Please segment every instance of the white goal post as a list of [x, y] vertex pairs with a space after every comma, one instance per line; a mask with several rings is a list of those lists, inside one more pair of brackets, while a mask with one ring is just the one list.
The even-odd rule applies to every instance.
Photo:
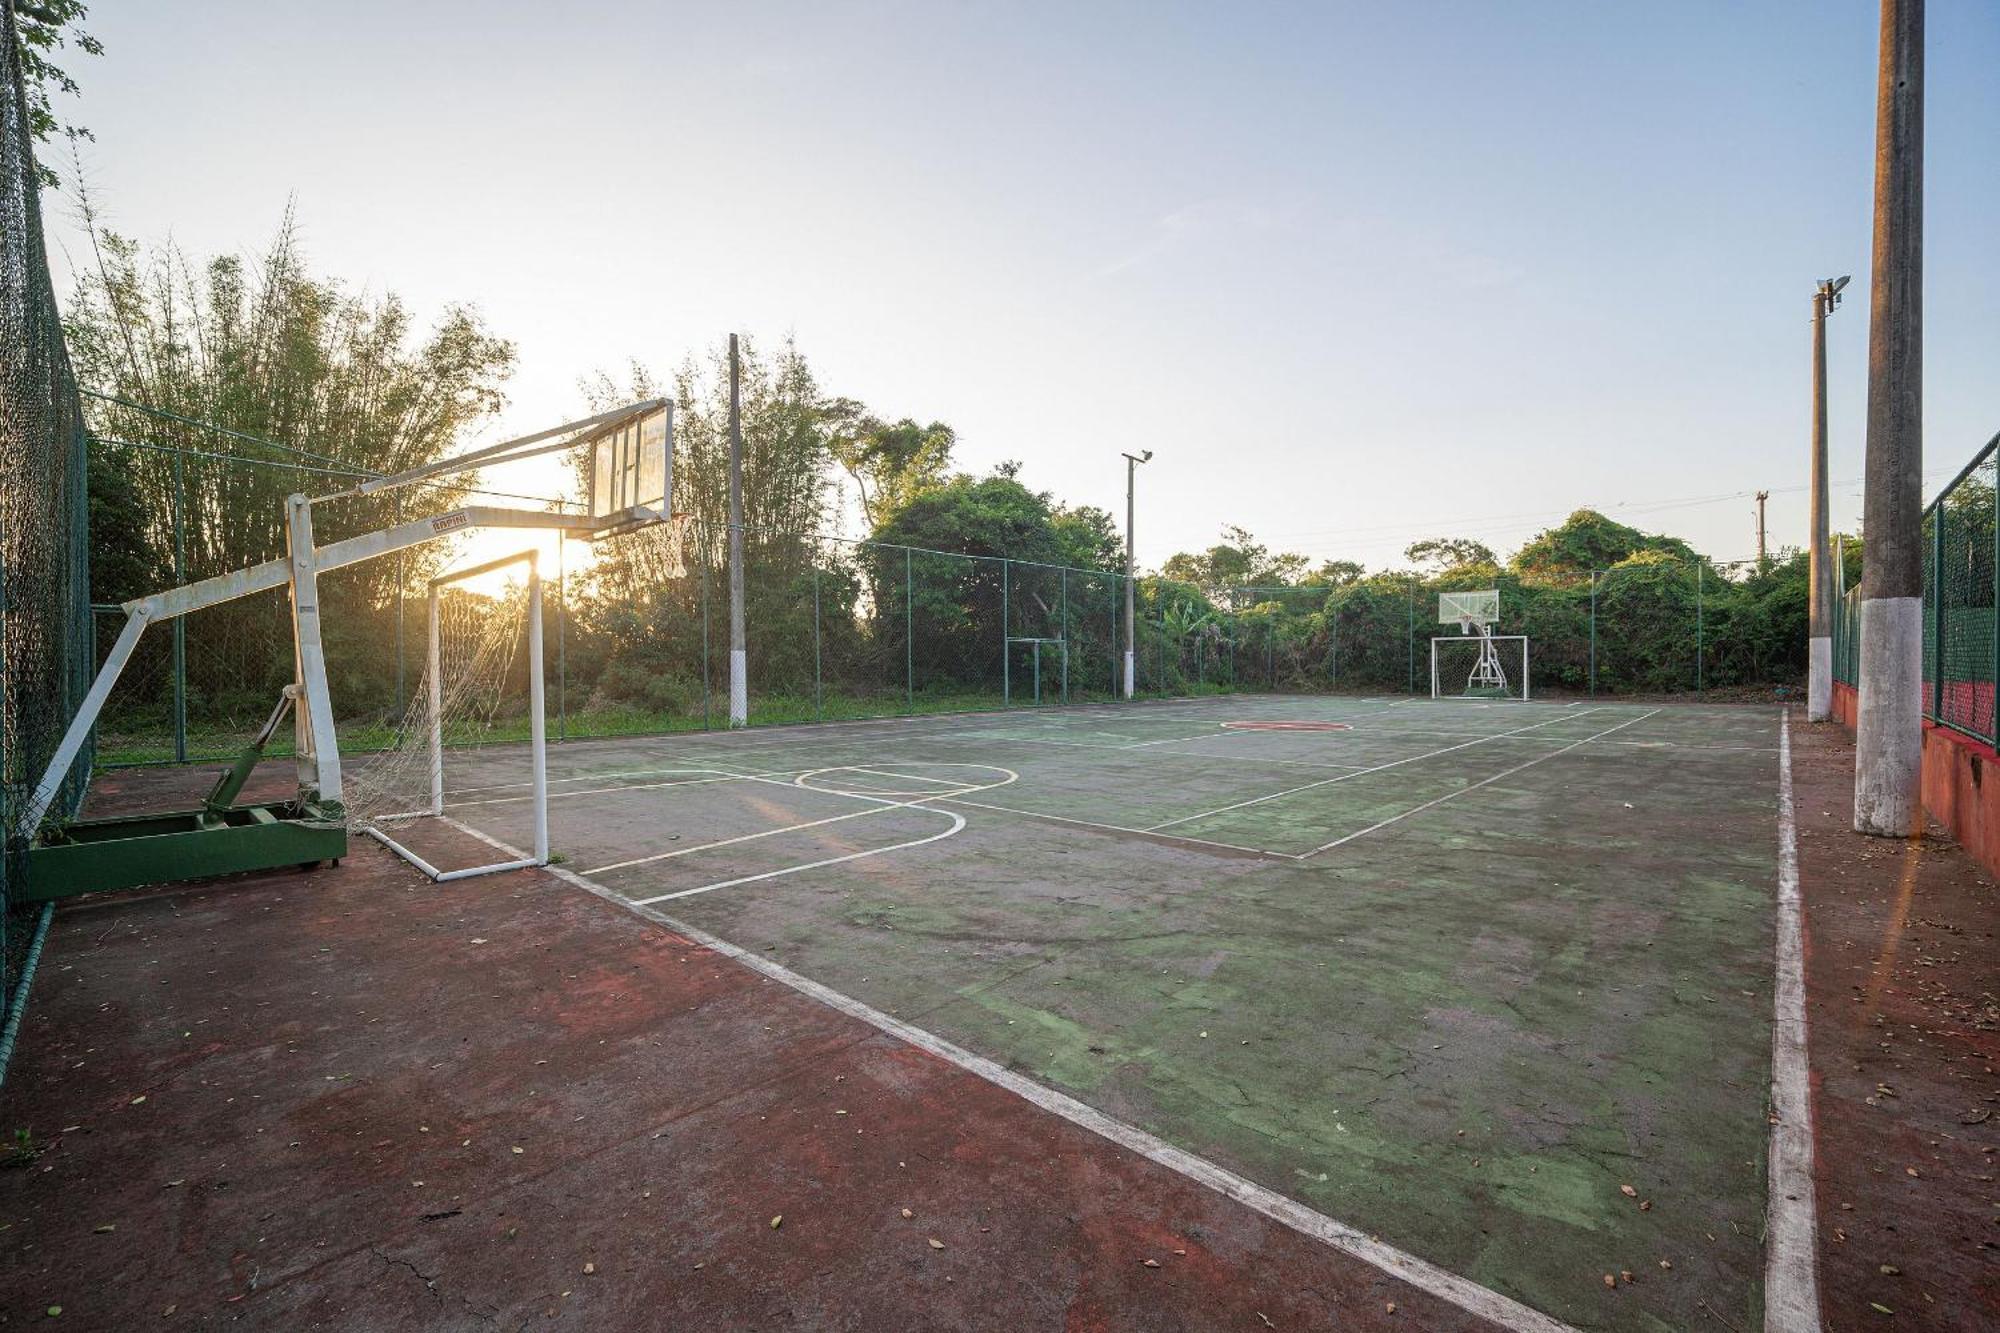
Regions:
[[[359, 828], [438, 883], [548, 864], [550, 858], [547, 793], [543, 610], [543, 595], [537, 550], [531, 549], [468, 568], [449, 571], [428, 581], [426, 665], [420, 714], [428, 780], [428, 808], [367, 816]], [[449, 586], [522, 564], [526, 564], [526, 641], [532, 835], [533, 848], [531, 856], [454, 869], [441, 869], [387, 831], [389, 827], [427, 817], [445, 818], [446, 718], [457, 704], [449, 696], [464, 686], [456, 681], [448, 690], [443, 650], [442, 597]]]
[[1524, 701], [1530, 698], [1529, 639], [1523, 635], [1462, 634], [1434, 637], [1430, 640], [1431, 692], [1433, 699], [1515, 700]]

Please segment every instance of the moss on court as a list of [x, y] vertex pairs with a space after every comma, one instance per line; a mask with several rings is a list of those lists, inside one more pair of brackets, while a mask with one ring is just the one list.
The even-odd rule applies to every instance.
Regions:
[[[854, 764], [907, 772], [973, 762], [1019, 774], [1013, 783], [926, 804], [968, 820], [954, 837], [670, 902], [668, 913], [1003, 1063], [1394, 1244], [1581, 1327], [1647, 1329], [1759, 1324], [1775, 853], [1776, 712], [1749, 708], [1505, 705], [1257, 697], [1132, 710], [1081, 710], [704, 738], [675, 746], [675, 759], [761, 774], [752, 793], [730, 782], [556, 809], [557, 837], [589, 837], [603, 862], [648, 854], [664, 798], [690, 839], [751, 799], [783, 813], [787, 774]], [[1219, 720], [1249, 716], [1353, 721], [1347, 733], [1221, 732]], [[820, 858], [869, 850], [862, 820], [827, 827]], [[604, 878], [619, 893], [648, 896], [645, 867]]]

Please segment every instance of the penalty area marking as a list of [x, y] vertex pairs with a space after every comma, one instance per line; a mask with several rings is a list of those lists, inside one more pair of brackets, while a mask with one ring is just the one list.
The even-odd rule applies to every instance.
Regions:
[[1224, 730], [1298, 732], [1330, 732], [1349, 731], [1353, 729], [1350, 723], [1329, 721], [1241, 720], [1222, 721], [1219, 725]]
[[1056, 1116], [1413, 1287], [1512, 1333], [1580, 1333], [1575, 1328], [1513, 1299], [1374, 1238], [1358, 1228], [1332, 1218], [1060, 1092], [1055, 1091], [922, 1029], [617, 892], [565, 867], [542, 867], [550, 874], [1004, 1090]]

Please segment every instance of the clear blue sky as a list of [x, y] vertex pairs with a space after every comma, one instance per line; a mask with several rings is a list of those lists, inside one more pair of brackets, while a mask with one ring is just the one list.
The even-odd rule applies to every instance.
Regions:
[[[1029, 483], [1122, 511], [1122, 448], [1158, 450], [1142, 477], [1141, 563], [1209, 542], [1228, 521], [1306, 553], [1388, 563], [1415, 537], [1471, 534], [1505, 550], [1580, 504], [1685, 536], [1724, 559], [1752, 551], [1751, 500], [1661, 506], [1769, 487], [1774, 541], [1804, 538], [1809, 298], [1816, 278], [1853, 272], [1852, 298], [1831, 324], [1834, 479], [1861, 475], [1877, 11], [1859, 0], [1783, 4], [1415, 3], [1396, 5], [473, 3], [469, 0], [176, 6], [96, 0], [88, 23], [108, 55], [73, 61], [86, 93], [73, 113], [98, 133], [86, 166], [114, 227], [201, 253], [259, 248], [294, 193], [314, 264], [355, 284], [400, 292], [421, 312], [466, 298], [521, 349], [506, 425], [532, 429], [573, 413], [578, 376], [637, 357], [662, 368], [730, 330], [798, 337], [828, 387], [889, 414], [950, 421], [967, 467], [1020, 458]], [[2000, 427], [2000, 79], [2000, 12], [1983, 0], [1934, 0], [1930, 10], [1926, 340], [1927, 492]], [[1859, 484], [1836, 487], [1836, 522], [1858, 523]]]

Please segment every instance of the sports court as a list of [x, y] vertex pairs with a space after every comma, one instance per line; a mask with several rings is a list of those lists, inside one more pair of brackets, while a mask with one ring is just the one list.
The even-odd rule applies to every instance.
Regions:
[[[1387, 1246], [1568, 1324], [1619, 1328], [1758, 1327], [1761, 1317], [1782, 714], [1776, 709], [1720, 706], [1241, 696], [1169, 703], [902, 719], [572, 744], [550, 750], [548, 812], [555, 873], [742, 955], [755, 967], [956, 1057], [994, 1062], [1031, 1097], [1072, 1118], [1107, 1115], [1141, 1152], [1188, 1154], [1247, 1182], [1256, 1206], [1306, 1205], [1336, 1244]], [[451, 755], [447, 817], [512, 851], [532, 837], [520, 755], [504, 745]]]

